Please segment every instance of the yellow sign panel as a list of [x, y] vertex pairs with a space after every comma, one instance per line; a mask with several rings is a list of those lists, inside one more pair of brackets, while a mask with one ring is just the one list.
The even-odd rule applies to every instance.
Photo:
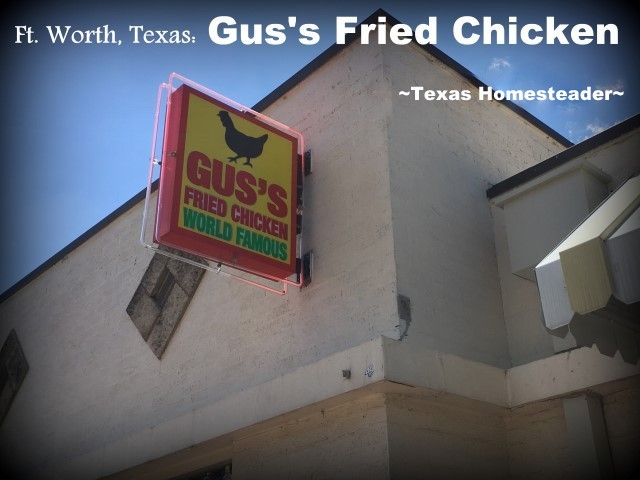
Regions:
[[167, 135], [167, 149], [172, 154], [163, 160], [158, 218], [156, 233], [158, 241], [211, 259], [272, 278], [285, 278], [296, 272], [296, 256], [298, 139], [187, 86], [183, 86], [172, 94]]

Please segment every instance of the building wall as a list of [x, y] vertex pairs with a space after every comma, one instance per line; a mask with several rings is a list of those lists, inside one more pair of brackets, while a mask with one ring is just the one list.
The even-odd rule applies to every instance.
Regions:
[[[568, 432], [562, 398], [554, 398], [525, 405], [511, 410], [505, 417], [506, 435], [509, 458], [509, 478], [516, 480], [547, 478], [552, 479], [576, 478], [576, 474], [579, 470], [570, 453], [570, 443], [580, 439], [571, 438]], [[605, 384], [592, 386], [588, 391], [601, 399], [607, 437], [615, 479], [635, 479], [640, 472], [640, 463], [638, 459], [637, 450], [640, 443], [640, 376], [635, 376]]]
[[580, 169], [562, 175], [558, 175], [551, 181], [515, 197], [503, 205], [506, 221], [511, 273], [535, 282], [534, 268], [551, 251], [594, 209], [606, 198], [609, 192], [603, 175], [594, 176], [592, 172]]
[[[0, 450], [11, 453], [3, 458], [25, 470], [27, 477], [38, 478], [49, 468], [54, 476], [59, 468], [57, 464], [96, 448], [154, 420], [153, 405], [161, 399], [157, 377], [162, 367], [154, 359], [124, 310], [150, 258], [149, 251], [134, 245], [140, 226], [140, 209], [126, 213], [98, 235], [93, 237], [40, 276], [0, 305], [0, 338], [5, 338], [11, 328], [15, 329], [30, 369], [0, 429]], [[90, 475], [99, 471], [92, 467]]]
[[[496, 102], [478, 101], [475, 87], [415, 46], [404, 47], [389, 45], [384, 48], [385, 76], [389, 82], [389, 96], [394, 100], [389, 118], [389, 152], [392, 214], [399, 293], [411, 299], [412, 318], [405, 340], [504, 368], [511, 364], [507, 343], [490, 208], [486, 198], [486, 190], [490, 184], [500, 181], [558, 152], [561, 146], [504, 106]], [[473, 99], [468, 101], [415, 101], [412, 96], [400, 96], [397, 92], [415, 85], [426, 89], [471, 90]]]
[[478, 402], [456, 400], [449, 397], [441, 398], [414, 393], [401, 394], [388, 394], [386, 400], [388, 421], [391, 479], [419, 479], [424, 478], [450, 480], [471, 478], [480, 479], [507, 479], [507, 453], [504, 426], [505, 409]]
[[497, 256], [498, 269], [500, 281], [507, 338], [512, 365], [516, 366], [528, 363], [554, 354], [554, 347], [551, 334], [545, 329], [542, 313], [539, 294], [535, 283], [515, 275], [511, 271], [509, 248], [506, 231], [504, 210], [495, 206], [491, 206], [494, 228], [494, 234]]
[[632, 175], [637, 175], [640, 171], [640, 158], [637, 153], [640, 149], [640, 136], [636, 130], [634, 130], [582, 155], [580, 158], [587, 161], [604, 172], [611, 177], [611, 187], [615, 188]]
[[509, 455], [509, 478], [516, 480], [531, 480], [543, 478], [551, 480], [573, 478], [573, 468], [569, 454], [568, 442], [562, 400], [555, 399], [527, 405], [513, 410], [505, 419], [506, 433]]
[[617, 479], [635, 479], [640, 475], [640, 459], [638, 455], [638, 448], [640, 444], [640, 375], [608, 386], [602, 393], [602, 405], [604, 413], [614, 469]]
[[256, 434], [235, 440], [233, 449], [234, 477], [246, 479], [263, 479], [267, 478], [290, 479], [310, 478], [331, 480], [336, 479], [354, 480], [389, 479], [389, 461], [387, 419], [384, 394], [373, 394], [284, 423]]

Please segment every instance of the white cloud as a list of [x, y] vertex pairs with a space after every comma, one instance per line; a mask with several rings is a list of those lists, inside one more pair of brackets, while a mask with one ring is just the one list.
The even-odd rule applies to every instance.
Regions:
[[579, 111], [580, 109], [580, 105], [575, 103], [569, 102], [565, 103], [559, 103], [556, 107], [556, 108], [559, 113], [559, 114], [566, 115], [571, 115]]
[[596, 89], [605, 90], [610, 90], [621, 91], [625, 89], [624, 82], [621, 80], [616, 80], [618, 81], [609, 84], [596, 86]]
[[596, 135], [596, 134], [600, 133], [609, 127], [608, 125], [605, 125], [597, 121], [596, 121], [592, 123], [591, 123], [586, 126], [586, 130], [589, 132], [590, 136]]
[[503, 58], [493, 58], [491, 64], [489, 65], [489, 69], [492, 70], [498, 70], [498, 71], [504, 68], [510, 68], [511, 66], [510, 62], [507, 59]]
[[583, 141], [595, 135], [596, 135], [618, 123], [616, 121], [608, 123], [603, 123], [598, 120], [594, 120], [594, 121], [586, 125], [583, 131], [586, 132], [586, 135], [578, 139], [578, 141]]

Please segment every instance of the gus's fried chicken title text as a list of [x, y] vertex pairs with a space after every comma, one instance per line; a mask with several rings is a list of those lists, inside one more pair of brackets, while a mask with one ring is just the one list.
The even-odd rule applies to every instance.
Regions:
[[[508, 16], [506, 24], [489, 17], [461, 16], [450, 27], [454, 39], [461, 45], [483, 44], [488, 45], [520, 44], [533, 45], [544, 44], [551, 45], [558, 44], [563, 45], [618, 44], [618, 28], [614, 23], [600, 23], [593, 25], [585, 23], [572, 24], [564, 23], [552, 16], [545, 17], [543, 23], [521, 23], [516, 16]], [[74, 27], [70, 25], [47, 25], [44, 32], [37, 32], [31, 25], [14, 26], [16, 31], [15, 43], [37, 44], [42, 33], [52, 44], [112, 44], [121, 45], [123, 41], [135, 44], [175, 44], [196, 43], [196, 37], [191, 30], [159, 29], [143, 25], [129, 25], [126, 35], [106, 25], [88, 29]], [[208, 26], [208, 40], [218, 45], [242, 44], [247, 45], [282, 45], [289, 41], [295, 41], [303, 45], [316, 45], [321, 39], [319, 26], [312, 23], [299, 23], [296, 16], [289, 16], [284, 23], [258, 24], [241, 23], [231, 16], [219, 16], [212, 19]], [[336, 18], [336, 44], [344, 44], [349, 34], [358, 34], [363, 44], [376, 43], [381, 44], [392, 43], [400, 45], [408, 44], [413, 40], [420, 44], [438, 44], [438, 18], [433, 16], [414, 27], [400, 23], [391, 23], [383, 16], [378, 17], [377, 23], [364, 24], [358, 29], [358, 17], [341, 16]]]

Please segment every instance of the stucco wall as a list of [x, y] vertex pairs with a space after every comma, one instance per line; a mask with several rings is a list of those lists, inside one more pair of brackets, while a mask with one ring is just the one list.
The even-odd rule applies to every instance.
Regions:
[[640, 173], [640, 157], [637, 152], [640, 151], [640, 136], [636, 129], [611, 141], [602, 146], [584, 154], [579, 158], [582, 158], [612, 177], [611, 186], [614, 188], [620, 184], [630, 176]]
[[[544, 478], [553, 479], [575, 478], [578, 471], [575, 460], [570, 453], [570, 442], [575, 442], [581, 439], [572, 439], [568, 432], [562, 398], [544, 400], [513, 409], [505, 418], [506, 434], [509, 456], [509, 478], [519, 480]], [[594, 386], [588, 390], [601, 399], [602, 409], [606, 426], [606, 434], [616, 479], [635, 479], [640, 471], [640, 464], [638, 460], [637, 451], [640, 439], [640, 376], [634, 376], [626, 379]]]
[[638, 456], [638, 449], [640, 445], [640, 375], [618, 383], [602, 397], [602, 404], [610, 446], [614, 470], [618, 479], [635, 479], [640, 475], [640, 460]]
[[386, 399], [388, 420], [391, 479], [419, 479], [424, 478], [450, 480], [471, 478], [480, 479], [507, 479], [507, 453], [504, 428], [503, 409], [478, 402], [459, 402], [455, 405], [450, 398], [446, 400], [415, 394], [389, 394]]
[[553, 338], [544, 326], [539, 294], [535, 283], [517, 276], [511, 272], [509, 249], [506, 230], [504, 210], [493, 205], [491, 209], [494, 225], [494, 233], [503, 306], [509, 352], [513, 366], [525, 364], [554, 354]]
[[308, 478], [330, 480], [337, 479], [354, 480], [389, 479], [389, 459], [385, 400], [382, 394], [369, 396], [331, 408], [277, 426], [257, 434], [235, 440], [233, 449], [234, 467], [234, 477], [259, 480], [267, 478], [292, 479]]
[[54, 476], [60, 464], [153, 421], [158, 409], [152, 408], [162, 397], [159, 381], [162, 366], [154, 359], [124, 310], [150, 258], [149, 251], [135, 245], [139, 230], [141, 209], [128, 212], [0, 305], [0, 338], [4, 339], [11, 328], [15, 329], [30, 369], [0, 429], [0, 447], [7, 462], [24, 468], [27, 477], [40, 478], [32, 472], [51, 470]]
[[509, 478], [521, 480], [530, 479], [560, 479], [572, 478], [573, 467], [569, 455], [568, 442], [562, 400], [556, 399], [528, 405], [516, 409], [505, 418], [506, 430], [506, 436], [509, 452]]
[[[392, 213], [399, 293], [411, 297], [412, 321], [405, 340], [474, 360], [502, 367], [510, 366], [490, 210], [485, 194], [488, 187], [561, 150], [559, 145], [504, 106], [495, 102], [478, 101], [475, 87], [442, 65], [416, 46], [404, 47], [389, 45], [384, 48], [385, 76], [389, 82], [389, 94], [393, 101], [393, 109], [389, 119], [389, 152]], [[402, 96], [397, 93], [415, 85], [426, 89], [471, 90], [473, 99], [468, 101], [415, 101], [413, 96]]]

